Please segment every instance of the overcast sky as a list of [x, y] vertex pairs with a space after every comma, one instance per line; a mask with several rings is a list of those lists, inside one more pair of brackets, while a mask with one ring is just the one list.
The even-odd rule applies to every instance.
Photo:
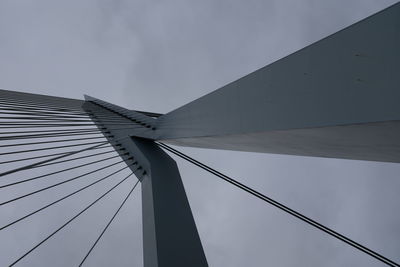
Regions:
[[[172, 1], [72, 1], [29, 1], [1, 0], [0, 5], [0, 88], [28, 92], [82, 99], [84, 93], [128, 108], [165, 113], [220, 87], [374, 13], [396, 2], [392, 0], [324, 0]], [[198, 149], [181, 148], [181, 150], [275, 199], [315, 219], [396, 261], [400, 262], [400, 218], [399, 212], [400, 164], [290, 156]], [[177, 159], [205, 252], [210, 266], [382, 266], [376, 260], [338, 241], [187, 163]], [[58, 234], [21, 262], [18, 266], [76, 266], [80, 261], [129, 188], [125, 186], [78, 221]], [[86, 263], [86, 266], [142, 266], [141, 211], [140, 190], [137, 190], [117, 218]], [[7, 265], [71, 216], [95, 195], [80, 195], [32, 220], [0, 233], [0, 266]], [[1, 224], [47, 202], [69, 188], [63, 188], [17, 205], [0, 209]], [[1, 193], [3, 198], [14, 192]], [[80, 188], [78, 182], [70, 188]]]

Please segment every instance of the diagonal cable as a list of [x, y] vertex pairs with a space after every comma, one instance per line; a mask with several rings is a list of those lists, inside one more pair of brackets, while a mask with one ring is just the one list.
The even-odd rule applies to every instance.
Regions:
[[[23, 170], [38, 168], [47, 166], [55, 164], [58, 164], [71, 161], [78, 159], [87, 158], [93, 156], [91, 155], [88, 155], [80, 157], [60, 161], [52, 162], [44, 164], [40, 164], [27, 168], [26, 168]], [[116, 155], [109, 157], [86, 163], [68, 168], [61, 171], [65, 171], [78, 168], [85, 166], [91, 165], [100, 162], [119, 157], [119, 155]], [[127, 153], [123, 154], [126, 155], [127, 155]], [[47, 177], [47, 174], [46, 175]]]
[[38, 162], [21, 167], [11, 170], [1, 173], [0, 172], [0, 177], [3, 176], [28, 169], [30, 169], [45, 163], [60, 159], [66, 157], [79, 153], [98, 147], [99, 147], [108, 143], [108, 141], [104, 141], [106, 142], [100, 142], [100, 144], [86, 148], [76, 151], [69, 152], [69, 153], [52, 158], [48, 159]]
[[[106, 158], [92, 162], [87, 163], [76, 166], [61, 170], [45, 174], [37, 176], [23, 180], [18, 181], [3, 185], [0, 186], [0, 188], [3, 188], [19, 184], [30, 181], [35, 180], [46, 177], [56, 174], [79, 168], [106, 161], [114, 158], [119, 157], [119, 155], [111, 157], [107, 158]], [[1, 202], [0, 205], [2, 205]]]
[[0, 104], [0, 110], [2, 110], [1, 114], [8, 114], [13, 115], [17, 114], [30, 115], [51, 116], [64, 117], [70, 118], [68, 117], [79, 117], [88, 118], [88, 114], [80, 112], [80, 113], [75, 112], [71, 113], [69, 112], [51, 111], [39, 109], [33, 109], [24, 107], [10, 106]]
[[87, 119], [89, 115], [74, 115], [62, 114], [51, 112], [31, 111], [18, 109], [2, 108], [0, 106], [0, 114], [9, 115], [28, 116], [36, 116], [46, 118], [76, 118], [80, 118]]
[[75, 136], [79, 136], [83, 135], [85, 136], [92, 135], [96, 135], [103, 134], [99, 131], [97, 132], [76, 132], [56, 133], [39, 134], [19, 135], [0, 136], [0, 141], [8, 141], [26, 139], [33, 139], [38, 138], [42, 139], [47, 138], [64, 137]]
[[91, 142], [78, 144], [74, 144], [61, 146], [49, 147], [34, 149], [18, 151], [14, 151], [10, 152], [0, 153], [0, 156], [6, 155], [17, 154], [23, 153], [40, 151], [47, 150], [57, 149], [71, 147], [81, 146], [95, 144], [104, 144], [108, 143], [108, 141], [106, 142], [100, 141], [98, 142]]
[[0, 145], [0, 148], [9, 147], [19, 146], [36, 145], [54, 143], [79, 141], [84, 140], [100, 139], [104, 139], [103, 135], [98, 137], [93, 137], [77, 138], [73, 139], [57, 140], [48, 141], [34, 142], [26, 143], [14, 144]]
[[45, 187], [29, 193], [4, 202], [0, 203], [0, 206], [5, 205], [10, 203], [21, 199], [38, 193], [55, 187], [66, 183], [80, 178], [85, 176], [96, 172], [107, 168], [111, 166], [116, 165], [123, 162], [124, 161], [120, 161], [115, 163], [114, 163], [93, 171], [79, 175], [74, 177], [55, 184]]
[[61, 133], [74, 132], [78, 133], [89, 132], [99, 132], [99, 129], [97, 128], [72, 128], [70, 129], [49, 130], [42, 130], [24, 131], [20, 131], [4, 132], [0, 132], [0, 135], [9, 134], [17, 134], [36, 133], [49, 133], [47, 134], [54, 133]]
[[66, 107], [59, 104], [54, 105], [54, 104], [41, 103], [29, 101], [24, 101], [13, 99], [8, 98], [6, 99], [0, 98], [0, 104], [2, 105], [16, 107], [22, 107], [32, 109], [44, 109], [57, 111], [61, 111], [75, 113], [81, 113], [83, 108], [79, 107]]
[[274, 200], [251, 188], [237, 181], [194, 159], [171, 147], [159, 142], [156, 142], [159, 146], [201, 168], [207, 171], [237, 187], [257, 197], [295, 217], [324, 232], [367, 254], [384, 263], [390, 266], [395, 267], [400, 267], [399, 264], [368, 248], [345, 236], [339, 233], [292, 209]]
[[[61, 152], [59, 153], [49, 154], [32, 157], [25, 158], [21, 158], [5, 161], [0, 162], [0, 164], [4, 164], [13, 163], [17, 162], [30, 160], [34, 159], [43, 158], [54, 156], [67, 154], [71, 152]], [[92, 150], [103, 149], [112, 147], [112, 145], [108, 145], [106, 146], [97, 147], [90, 149]]]
[[77, 160], [82, 159], [84, 159], [100, 155], [102, 155], [112, 153], [117, 151], [115, 150], [108, 150], [108, 151], [96, 153], [83, 156], [73, 158], [60, 161], [52, 162], [44, 164], [42, 164], [39, 166], [37, 167], [42, 167], [52, 165], [68, 162]]
[[133, 173], [131, 173], [107, 191], [94, 201], [87, 206], [82, 210], [53, 232], [44, 239], [37, 244], [16, 260], [8, 266], [10, 267], [14, 266], [17, 263], [32, 252], [33, 251], [49, 239], [66, 226], [86, 211], [100, 200], [109, 193], [113, 190], [130, 177]]
[[68, 198], [92, 186], [106, 179], [111, 177], [116, 174], [137, 163], [133, 163], [129, 165], [122, 168], [95, 181], [73, 192], [68, 194], [63, 197], [56, 200], [32, 212], [28, 214], [23, 216], [16, 220], [1, 227], [0, 226], [0, 231], [5, 229], [39, 212]]
[[128, 199], [139, 182], [139, 179], [134, 185], [119, 207], [114, 214], [105, 227], [90, 249], [85, 256], [79, 265], [79, 267], [81, 267], [87, 258], [93, 250], [99, 241], [106, 231], [113, 221]]
[[[18, 120], [27, 120], [26, 124], [27, 123], [36, 123], [55, 122], [92, 122], [94, 121], [89, 118], [74, 118], [72, 117], [68, 118], [53, 116], [25, 116], [21, 116], [22, 114], [19, 117], [18, 114], [13, 114], [18, 116], [0, 116], [0, 120], [16, 120], [18, 123]], [[119, 119], [117, 116], [115, 119], [103, 119], [103, 121], [110, 122], [120, 122], [127, 123], [127, 121], [123, 119]]]

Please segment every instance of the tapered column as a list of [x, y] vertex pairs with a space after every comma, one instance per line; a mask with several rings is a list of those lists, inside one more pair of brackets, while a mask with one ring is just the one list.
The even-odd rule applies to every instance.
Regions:
[[142, 186], [143, 239], [144, 267], [203, 267], [208, 266], [192, 213], [189, 205], [176, 162], [170, 157], [151, 140], [132, 136], [143, 135], [150, 135], [153, 130], [149, 125], [151, 120], [133, 112], [123, 110], [122, 108], [96, 100], [92, 102], [88, 101], [82, 106], [91, 116], [96, 125], [102, 130], [104, 135], [122, 157], [141, 182]]
[[131, 138], [138, 150], [134, 153], [139, 157], [145, 159], [144, 168], [148, 170], [142, 178], [143, 241], [144, 257], [144, 267], [169, 266], [208, 266], [190, 207], [186, 195], [176, 163], [176, 162], [163, 151], [152, 141], [136, 138]]

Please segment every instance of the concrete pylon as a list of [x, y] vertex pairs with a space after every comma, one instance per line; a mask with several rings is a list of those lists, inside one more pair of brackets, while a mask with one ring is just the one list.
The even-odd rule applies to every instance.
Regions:
[[[136, 112], [130, 112], [124, 109], [90, 97], [85, 97], [88, 101], [82, 106], [108, 140], [126, 161], [129, 167], [141, 181], [142, 193], [143, 250], [144, 262], [144, 267], [167, 267], [171, 266], [182, 267], [192, 266], [197, 267], [204, 267], [208, 266], [207, 262], [179, 172], [176, 162], [161, 149], [151, 140], [133, 136], [139, 133], [145, 134], [155, 130], [150, 127], [152, 119]], [[132, 157], [135, 163], [132, 165]]]

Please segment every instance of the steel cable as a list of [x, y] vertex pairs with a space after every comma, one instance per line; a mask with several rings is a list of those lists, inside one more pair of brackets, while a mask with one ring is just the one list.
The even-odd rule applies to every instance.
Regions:
[[31, 196], [38, 193], [55, 187], [80, 178], [85, 176], [91, 174], [109, 167], [123, 162], [123, 159], [122, 161], [116, 162], [114, 163], [93, 171], [82, 174], [74, 177], [55, 184], [39, 189], [34, 191], [6, 201], [0, 203], [0, 207], [1, 206], [8, 204], [26, 197]]
[[106, 179], [111, 177], [116, 174], [124, 170], [130, 166], [131, 165], [129, 165], [122, 168], [95, 181], [73, 192], [68, 194], [63, 197], [56, 200], [48, 204], [17, 219], [1, 227], [0, 226], [0, 231], [5, 229], [29, 217], [43, 210], [72, 196], [96, 184]]
[[207, 171], [237, 187], [257, 197], [295, 217], [320, 230], [332, 236], [361, 251], [390, 266], [395, 267], [399, 267], [399, 264], [368, 248], [345, 236], [327, 227], [284, 205], [274, 200], [251, 188], [237, 181], [194, 159], [171, 147], [157, 141], [157, 143], [160, 147], [178, 156], [203, 169]]
[[[119, 157], [119, 155], [111, 157], [107, 158], [106, 158], [91, 162], [79, 165], [64, 169], [49, 173], [37, 176], [30, 178], [7, 184], [3, 185], [0, 186], [0, 189], [3, 188], [19, 184], [34, 180], [35, 180], [46, 177], [56, 174], [84, 167], [98, 163], [109, 160], [114, 158]], [[1, 203], [0, 203], [1, 206], [3, 204]]]
[[104, 234], [115, 218], [126, 202], [139, 182], [139, 179], [134, 185], [116, 211], [113, 215], [111, 219], [109, 220], [107, 224], [98, 237], [83, 259], [79, 265], [79, 267], [83, 265], [83, 264], [95, 247], [101, 238]]
[[92, 202], [82, 210], [53, 232], [44, 239], [37, 244], [12, 263], [8, 266], [10, 267], [13, 266], [21, 260], [28, 255], [38, 247], [49, 239], [66, 226], [86, 211], [104, 197], [130, 177], [133, 174], [131, 173], [107, 191], [94, 201]]
[[[0, 164], [6, 164], [18, 162], [23, 161], [31, 160], [35, 159], [48, 157], [62, 155], [70, 153], [71, 152], [61, 152], [59, 153], [49, 154], [32, 157], [24, 158], [20, 158], [12, 160], [4, 161], [0, 162]], [[92, 148], [89, 150], [94, 150], [108, 148], [112, 147], [112, 145], [108, 145], [103, 147], [98, 147]]]
[[49, 162], [66, 157], [79, 153], [98, 147], [99, 147], [108, 143], [108, 141], [104, 142], [101, 142], [98, 144], [97, 145], [86, 148], [79, 150], [70, 152], [66, 154], [62, 155], [49, 159], [48, 159], [38, 162], [24, 166], [14, 169], [1, 173], [0, 172], [0, 177], [3, 176], [8, 175], [12, 173], [18, 172], [23, 170], [30, 169], [36, 166]]

